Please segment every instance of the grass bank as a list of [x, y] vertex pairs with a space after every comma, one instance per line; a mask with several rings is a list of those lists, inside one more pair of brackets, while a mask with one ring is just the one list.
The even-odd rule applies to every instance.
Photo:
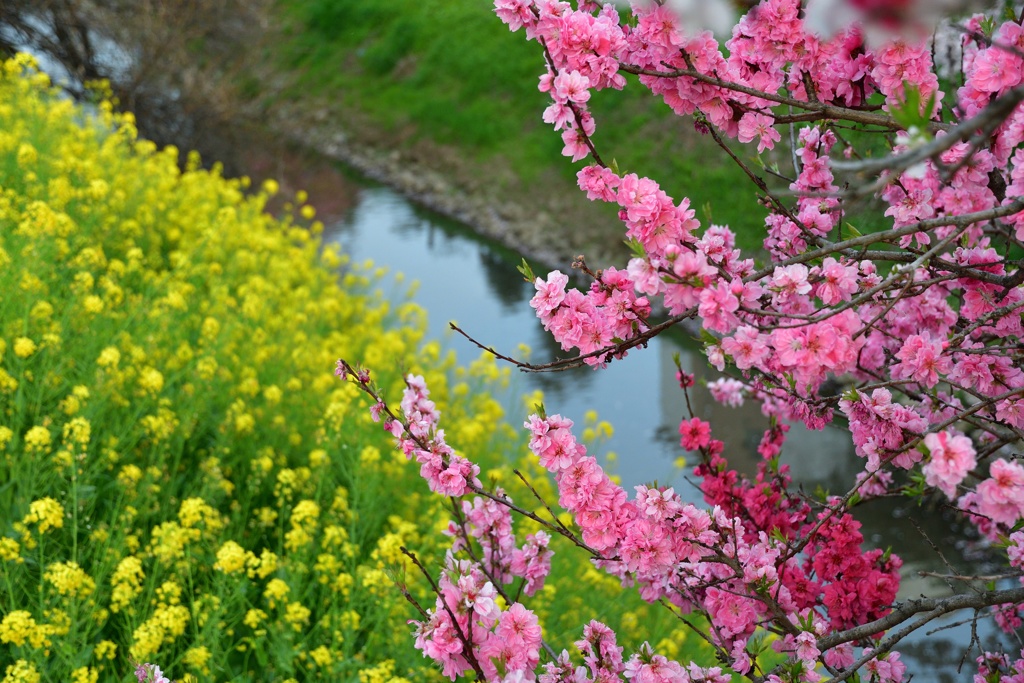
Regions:
[[[292, 83], [278, 95], [284, 100], [321, 108], [320, 117], [333, 117], [369, 141], [423, 157], [477, 192], [491, 192], [497, 197], [516, 197], [540, 210], [553, 210], [569, 241], [578, 233], [591, 233], [605, 247], [620, 243], [622, 230], [609, 206], [591, 206], [575, 187], [575, 165], [560, 156], [561, 138], [540, 120], [548, 98], [535, 87], [544, 65], [538, 48], [519, 34], [511, 34], [483, 0], [397, 0], [387, 3], [364, 3], [353, 0], [279, 0], [275, 9], [285, 37], [271, 61]], [[674, 198], [689, 197], [695, 207], [709, 206], [715, 222], [728, 224], [738, 232], [744, 247], [758, 248], [763, 230], [763, 210], [758, 210], [749, 180], [716, 147], [634, 81], [622, 92], [599, 92], [590, 103], [599, 126], [595, 139], [605, 158], [615, 158], [621, 170], [655, 177]], [[257, 93], [262, 86], [253, 80], [250, 91]]]

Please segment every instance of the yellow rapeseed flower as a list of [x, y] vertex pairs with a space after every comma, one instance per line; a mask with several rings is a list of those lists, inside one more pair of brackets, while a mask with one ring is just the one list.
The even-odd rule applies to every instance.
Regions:
[[90, 294], [85, 297], [82, 302], [82, 307], [87, 314], [95, 315], [103, 311], [104, 307], [104, 303], [102, 298], [94, 294]]
[[120, 352], [115, 346], [110, 346], [103, 349], [96, 362], [101, 367], [109, 369], [115, 368], [118, 366], [121, 356]]
[[72, 673], [72, 683], [97, 683], [99, 671], [90, 667], [86, 666], [74, 670]]
[[24, 436], [24, 442], [26, 451], [30, 453], [37, 454], [49, 453], [52, 441], [52, 436], [49, 430], [45, 427], [36, 425], [29, 429]]
[[191, 668], [205, 675], [209, 675], [210, 671], [208, 664], [212, 656], [208, 648], [204, 646], [198, 646], [188, 649], [183, 658], [185, 664]]
[[30, 612], [23, 610], [14, 610], [5, 615], [0, 624], [0, 642], [20, 647], [27, 642], [32, 648], [39, 649], [51, 646], [48, 637], [48, 631], [44, 626], [37, 624]]
[[30, 512], [23, 518], [22, 523], [26, 525], [37, 524], [39, 533], [45, 533], [50, 530], [63, 527], [65, 513], [63, 507], [54, 498], [46, 497], [30, 503]]
[[244, 617], [243, 622], [245, 625], [255, 630], [261, 623], [267, 619], [267, 613], [259, 609], [249, 609]]
[[320, 506], [315, 502], [311, 500], [301, 500], [293, 509], [290, 523], [294, 526], [302, 526], [308, 528], [316, 528], [318, 519], [320, 515]]
[[141, 560], [134, 556], [127, 556], [120, 561], [111, 578], [112, 591], [110, 607], [111, 611], [118, 612], [130, 605], [132, 601], [139, 595], [145, 576]]
[[94, 658], [98, 660], [112, 660], [116, 658], [117, 645], [113, 642], [108, 640], [104, 640], [97, 644], [93, 651]]
[[12, 561], [18, 563], [24, 562], [20, 556], [20, 547], [18, 543], [15, 539], [7, 537], [0, 537], [0, 560], [7, 561]]
[[154, 367], [145, 367], [139, 374], [138, 384], [142, 391], [151, 395], [156, 395], [163, 389], [164, 383], [164, 378], [162, 373]]
[[327, 667], [332, 663], [333, 659], [330, 650], [326, 647], [322, 645], [310, 651], [309, 655], [319, 667]]
[[301, 632], [304, 625], [308, 623], [311, 614], [311, 610], [302, 605], [300, 602], [288, 602], [284, 617], [285, 621], [291, 625], [294, 631]]
[[197, 529], [183, 528], [175, 522], [171, 521], [162, 523], [153, 529], [152, 536], [149, 546], [149, 551], [163, 563], [170, 563], [184, 557], [184, 548], [191, 542], [198, 540], [201, 532]]
[[127, 464], [121, 468], [117, 476], [117, 482], [128, 491], [134, 493], [134, 489], [144, 475], [143, 471], [136, 464]]
[[338, 574], [332, 585], [332, 589], [336, 592], [340, 593], [346, 600], [349, 596], [354, 583], [354, 579], [351, 574], [341, 572], [343, 573]]
[[75, 417], [63, 426], [63, 437], [66, 444], [85, 448], [89, 443], [91, 436], [91, 424], [85, 417]]
[[264, 592], [264, 596], [267, 600], [269, 606], [272, 608], [276, 607], [277, 602], [287, 596], [290, 591], [290, 587], [282, 580], [277, 577], [268, 582], [267, 586]]
[[95, 588], [95, 581], [74, 561], [58, 563], [53, 563], [48, 566], [44, 578], [54, 586], [60, 595], [72, 597], [84, 597], [90, 595]]
[[39, 674], [34, 665], [23, 659], [19, 659], [12, 665], [6, 666], [5, 675], [0, 683], [39, 683], [41, 679]]
[[201, 498], [193, 497], [183, 501], [180, 507], [178, 516], [183, 527], [194, 528], [204, 525], [207, 532], [215, 532], [224, 528], [225, 522], [220, 513]]
[[252, 555], [252, 553], [247, 553], [241, 545], [234, 541], [230, 540], [224, 543], [216, 553], [217, 559], [213, 567], [216, 570], [222, 571], [227, 574], [231, 574], [240, 573], [246, 569], [247, 555]]
[[267, 549], [263, 549], [258, 559], [253, 553], [249, 553], [247, 560], [249, 578], [258, 578], [263, 579], [275, 572], [278, 566], [278, 555]]

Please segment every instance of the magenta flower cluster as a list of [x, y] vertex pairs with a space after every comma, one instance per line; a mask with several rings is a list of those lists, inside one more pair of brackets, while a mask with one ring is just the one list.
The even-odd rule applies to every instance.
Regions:
[[[494, 0], [499, 19], [539, 44], [546, 63], [538, 88], [552, 99], [541, 117], [562, 136], [564, 155], [584, 164], [576, 178], [587, 198], [616, 207], [634, 256], [625, 266], [591, 270], [581, 258], [576, 264], [592, 281], [580, 290], [559, 270], [534, 279], [532, 306], [547, 332], [574, 358], [531, 369], [616, 362], [664, 329], [687, 318], [699, 325], [710, 365], [733, 375], [708, 382], [713, 399], [729, 406], [755, 400], [772, 423], [756, 448], [762, 459], [753, 482], [731, 470], [709, 423], [690, 414], [679, 421], [680, 445], [700, 458], [696, 471], [709, 510], [685, 504], [671, 487], [637, 486], [633, 497], [615, 484], [572, 433], [572, 422], [556, 414], [529, 417], [530, 448], [557, 484], [558, 503], [573, 516], [574, 528], [551, 523], [547, 530], [568, 537], [600, 568], [678, 613], [704, 614], [720, 663], [757, 681], [814, 683], [826, 673], [887, 683], [907, 676], [890, 630], [919, 614], [906, 606], [895, 609], [901, 558], [867, 548], [851, 509], [871, 496], [928, 490], [966, 515], [989, 540], [1007, 542], [1010, 584], [1023, 571], [1024, 468], [1013, 455], [1024, 438], [1024, 275], [1019, 258], [1024, 242], [1024, 19], [1004, 21], [978, 15], [968, 20], [959, 40], [961, 80], [953, 102], [940, 87], [929, 44], [912, 32], [869, 39], [856, 21], [827, 37], [809, 32], [799, 0], [763, 0], [741, 18], [726, 41], [683, 23], [672, 7], [686, 2], [633, 2], [629, 20], [616, 7], [583, 0]], [[436, 605], [417, 627], [417, 646], [452, 678], [471, 672], [484, 681], [683, 683], [728, 680], [729, 671], [673, 661], [644, 644], [627, 656], [608, 626], [591, 621], [572, 655], [544, 644], [535, 615], [505, 589], [518, 580], [528, 596], [542, 585], [551, 561], [548, 535], [537, 534], [516, 545], [510, 509], [529, 515], [502, 492], [482, 489], [478, 467], [448, 447], [422, 378], [408, 377], [401, 416], [393, 414], [364, 375], [342, 364], [342, 371], [374, 397], [374, 419], [380, 418], [437, 493], [475, 497], [453, 507], [452, 546], [438, 585]], [[596, 92], [626, 87], [628, 73], [717, 144], [752, 178], [764, 209], [764, 266], [741, 254], [729, 226], [700, 224], [688, 198], [672, 199], [655, 180], [605, 162], [595, 142], [597, 124], [589, 106]], [[779, 462], [792, 423], [820, 430], [840, 418], [865, 466], [850, 491], [815, 502], [789, 491], [789, 471]], [[960, 600], [976, 613], [992, 607], [996, 623], [1008, 631], [1022, 626], [1022, 589], [985, 587]], [[1024, 680], [1024, 661], [988, 652], [977, 659], [979, 680]], [[862, 235], [848, 213], [850, 202], [867, 197], [881, 203], [875, 233]], [[759, 635], [768, 630], [785, 662], [763, 671]], [[856, 148], [849, 127], [882, 132], [883, 151]], [[850, 3], [863, 17], [907, 17], [884, 3]], [[922, 624], [961, 603], [920, 602]], [[787, 154], [779, 154], [783, 126], [791, 126]], [[681, 369], [677, 377], [684, 392], [695, 382]], [[665, 323], [652, 320], [655, 307], [670, 315]], [[792, 172], [779, 171], [778, 158], [788, 156]], [[765, 172], [747, 162], [756, 153]]]

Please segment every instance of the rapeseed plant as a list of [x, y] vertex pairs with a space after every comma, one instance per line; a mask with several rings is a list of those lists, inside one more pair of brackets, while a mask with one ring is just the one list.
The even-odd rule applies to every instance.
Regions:
[[[202, 169], [193, 154], [180, 171], [177, 151], [137, 139], [131, 114], [116, 114], [107, 100], [88, 111], [58, 97], [25, 56], [0, 63], [0, 508], [11, 512], [0, 524], [0, 683], [125, 681], [133, 678], [134, 662], [155, 662], [169, 675], [207, 681], [437, 681], [441, 675], [412, 649], [406, 622], [414, 613], [393, 584], [399, 580], [427, 604], [429, 590], [400, 548], [440, 558], [445, 541], [433, 527], [448, 514], [369, 416], [355, 387], [339, 384], [332, 372], [337, 356], [359, 358], [376, 367], [400, 367], [424, 375], [454, 426], [452, 442], [490, 464], [507, 463], [496, 475], [519, 500], [533, 500], [510, 470], [525, 452], [525, 442], [505, 421], [499, 396], [509, 376], [486, 357], [463, 369], [435, 342], [424, 342], [425, 313], [412, 303], [394, 304], [377, 287], [374, 263], [353, 264], [333, 247], [320, 245], [312, 207], [276, 220], [263, 209], [276, 183], [256, 188]], [[547, 629], [568, 644], [579, 637], [568, 630], [605, 587], [557, 570], [538, 600]], [[684, 638], [650, 607], [633, 600], [619, 611], [679, 647]], [[553, 486], [535, 465], [523, 468], [541, 494], [553, 498]], [[403, 380], [397, 371], [376, 381], [398, 393]]]

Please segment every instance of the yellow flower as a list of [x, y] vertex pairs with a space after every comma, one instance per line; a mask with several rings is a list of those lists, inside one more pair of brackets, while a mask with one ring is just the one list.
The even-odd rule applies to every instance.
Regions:
[[73, 670], [72, 675], [72, 683], [97, 683], [98, 679], [98, 671], [87, 666]]
[[323, 449], [315, 449], [309, 453], [309, 463], [311, 468], [317, 468], [326, 465], [330, 462], [327, 451]]
[[318, 504], [311, 500], [301, 500], [294, 508], [292, 512], [291, 523], [294, 526], [305, 526], [315, 528], [320, 514], [320, 508]]
[[298, 526], [292, 526], [294, 527], [285, 533], [285, 548], [292, 553], [296, 553], [313, 542], [313, 537], [305, 528]]
[[44, 578], [53, 585], [62, 596], [81, 597], [90, 595], [95, 588], [95, 582], [76, 562], [70, 561], [62, 563], [54, 563], [48, 566]]
[[0, 560], [17, 562], [20, 563], [24, 561], [20, 556], [20, 547], [18, 543], [15, 539], [7, 537], [0, 537]]
[[13, 438], [14, 432], [9, 428], [5, 426], [0, 426], [0, 451], [5, 450], [7, 446]]
[[152, 395], [156, 395], [163, 389], [164, 383], [164, 378], [160, 371], [152, 367], [146, 367], [140, 373], [138, 381], [140, 388], [146, 393]]
[[243, 623], [253, 629], [256, 629], [263, 621], [267, 619], [267, 613], [259, 609], [249, 609], [244, 618]]
[[336, 578], [332, 586], [333, 590], [341, 594], [344, 598], [348, 598], [354, 583], [354, 579], [349, 573], [340, 573]]
[[144, 475], [142, 470], [136, 464], [129, 464], [122, 467], [117, 476], [117, 482], [127, 490], [134, 492], [134, 488]]
[[102, 659], [113, 660], [116, 656], [117, 646], [114, 642], [107, 640], [103, 640], [94, 647], [93, 656], [98, 660], [104, 660]]
[[14, 340], [13, 348], [15, 355], [20, 358], [26, 358], [35, 353], [38, 347], [34, 341], [26, 337], [19, 337]]
[[211, 533], [219, 531], [225, 526], [225, 522], [220, 513], [201, 498], [193, 497], [183, 501], [179, 510], [179, 519], [183, 527], [194, 528], [204, 525], [206, 530]]
[[34, 665], [21, 658], [12, 665], [7, 666], [5, 675], [0, 683], [39, 683], [41, 679], [39, 674]]
[[220, 323], [216, 318], [208, 317], [203, 320], [201, 331], [202, 337], [208, 341], [213, 341], [219, 334], [221, 327]]
[[108, 346], [100, 354], [97, 360], [97, 364], [101, 367], [109, 369], [118, 367], [121, 355], [119, 350], [113, 346]]
[[282, 579], [276, 578], [269, 581], [263, 595], [267, 599], [269, 607], [274, 608], [279, 600], [282, 600], [290, 591], [290, 587]]
[[209, 675], [210, 671], [208, 664], [212, 656], [208, 648], [204, 646], [199, 646], [188, 649], [183, 657], [184, 663], [192, 669], [200, 672], [205, 675]]
[[294, 631], [301, 632], [302, 626], [308, 623], [311, 611], [299, 602], [290, 602], [287, 606], [284, 618], [292, 627]]
[[16, 158], [18, 165], [22, 167], [25, 167], [34, 165], [38, 159], [38, 152], [29, 142], [22, 142], [19, 146], [17, 151]]
[[216, 553], [217, 560], [213, 566], [214, 570], [219, 570], [229, 574], [239, 573], [245, 570], [247, 558], [247, 554], [243, 547], [236, 542], [229, 540], [224, 543]]
[[269, 507], [261, 507], [257, 512], [257, 520], [260, 526], [267, 528], [273, 526], [277, 519], [278, 515], [277, 511]]
[[361, 573], [361, 583], [368, 591], [375, 595], [380, 596], [386, 595], [393, 589], [394, 583], [382, 569], [370, 569]]
[[26, 525], [37, 523], [39, 533], [45, 533], [51, 529], [62, 528], [64, 521], [64, 509], [57, 501], [49, 497], [31, 502], [29, 514], [23, 518], [22, 523]]
[[309, 652], [310, 656], [319, 667], [327, 667], [332, 663], [333, 659], [329, 649], [324, 646], [320, 646]]
[[267, 549], [263, 549], [258, 560], [253, 553], [249, 553], [247, 558], [248, 570], [247, 575], [251, 578], [260, 577], [258, 578], [263, 579], [275, 572], [278, 566], [278, 555]]
[[142, 583], [145, 577], [141, 561], [136, 556], [128, 556], [120, 561], [111, 579], [112, 591], [110, 607], [111, 611], [118, 612], [131, 604], [141, 591]]
[[83, 448], [88, 445], [91, 437], [91, 426], [89, 421], [82, 417], [76, 417], [64, 425], [63, 432], [63, 436], [65, 443]]
[[358, 673], [360, 683], [388, 683], [393, 680], [394, 676], [395, 662], [392, 660], [384, 660], [375, 666], [367, 669], [361, 669]]
[[50, 432], [47, 428], [40, 426], [34, 426], [26, 432], [24, 439], [26, 452], [38, 454], [49, 452], [52, 440], [52, 436]]
[[38, 320], [48, 320], [53, 314], [54, 310], [53, 305], [46, 301], [38, 301], [32, 308], [29, 314], [30, 318]]
[[46, 628], [36, 623], [30, 612], [23, 610], [14, 610], [7, 614], [0, 623], [0, 642], [12, 644], [19, 647], [28, 642], [33, 648], [38, 649], [51, 646]]
[[153, 529], [149, 549], [162, 563], [169, 563], [184, 556], [184, 549], [190, 542], [200, 539], [200, 530], [183, 528], [174, 521], [162, 523]]

